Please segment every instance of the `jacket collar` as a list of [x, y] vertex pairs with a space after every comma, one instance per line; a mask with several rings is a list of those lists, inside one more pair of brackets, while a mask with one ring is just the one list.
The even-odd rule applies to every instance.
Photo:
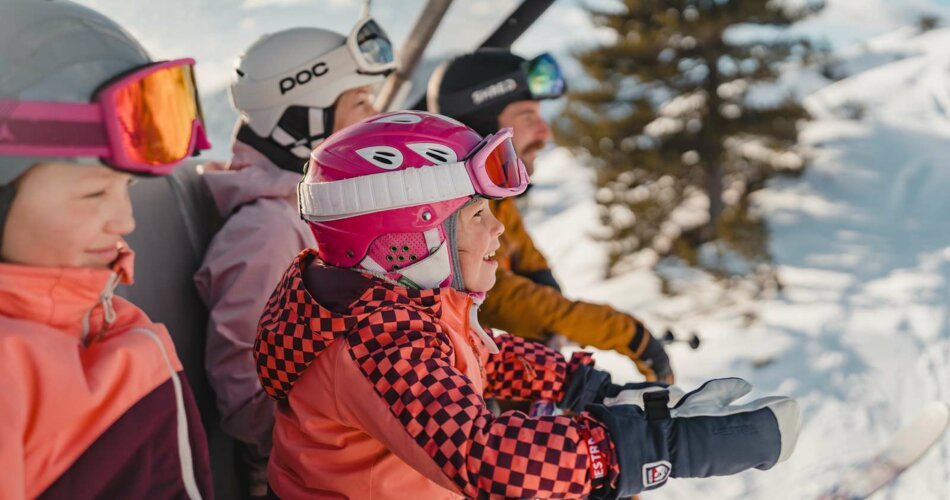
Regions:
[[[258, 373], [265, 391], [274, 399], [284, 399], [302, 373], [322, 351], [357, 325], [361, 319], [382, 308], [407, 307], [435, 317], [441, 316], [445, 307], [469, 308], [458, 311], [469, 317], [469, 325], [484, 343], [490, 353], [499, 352], [491, 337], [479, 325], [476, 314], [477, 306], [472, 295], [450, 288], [426, 289], [407, 288], [361, 270], [349, 270], [328, 266], [321, 262], [315, 249], [309, 248], [300, 253], [282, 278], [266, 306], [260, 321], [258, 338], [254, 346]], [[309, 278], [311, 287], [306, 284]]]
[[75, 336], [86, 344], [114, 320], [115, 314], [112, 305], [112, 294], [118, 283], [131, 284], [134, 255], [131, 250], [125, 249], [110, 269], [45, 267], [0, 263], [0, 316], [42, 323]]
[[[472, 304], [477, 307], [482, 304], [486, 296], [485, 292], [472, 292], [460, 291], [450, 287], [427, 289], [420, 289], [404, 286], [382, 273], [378, 274], [364, 269], [349, 269], [335, 268], [324, 263], [319, 257], [317, 250], [313, 248], [307, 248], [299, 254], [292, 265], [287, 278], [303, 280], [303, 270], [312, 264], [331, 272], [339, 272], [352, 273], [359, 276], [366, 288], [375, 287], [387, 289], [397, 296], [420, 307], [430, 308], [443, 301], [443, 298], [452, 299], [452, 303], [464, 303], [466, 298], [470, 299]], [[340, 278], [335, 278], [331, 286], [335, 286], [340, 282]], [[308, 298], [317, 302], [322, 302], [306, 293]]]

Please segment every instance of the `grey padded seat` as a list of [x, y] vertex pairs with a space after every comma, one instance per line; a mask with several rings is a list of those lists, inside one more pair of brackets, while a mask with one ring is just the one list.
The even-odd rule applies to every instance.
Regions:
[[145, 311], [153, 321], [166, 324], [195, 396], [208, 437], [216, 497], [226, 499], [239, 498], [240, 484], [236, 468], [237, 461], [235, 442], [221, 430], [213, 391], [208, 383], [204, 367], [205, 343], [208, 313], [193, 284], [193, 276], [202, 262], [204, 253], [218, 225], [218, 217], [212, 200], [201, 182], [197, 161], [189, 161], [168, 177], [144, 178], [129, 188], [136, 222], [136, 230], [127, 237], [130, 247], [135, 250], [135, 283], [129, 287], [123, 286], [116, 292]]

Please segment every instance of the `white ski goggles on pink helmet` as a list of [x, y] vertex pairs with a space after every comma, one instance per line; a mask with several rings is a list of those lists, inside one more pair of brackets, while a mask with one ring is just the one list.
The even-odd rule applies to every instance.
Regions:
[[517, 155], [511, 140], [513, 132], [511, 128], [505, 128], [481, 141], [464, 159], [456, 162], [417, 167], [329, 182], [308, 183], [302, 181], [297, 188], [301, 218], [310, 221], [332, 221], [387, 210], [422, 205], [477, 195], [492, 199], [500, 199], [521, 194], [526, 190], [529, 180], [526, 167]]

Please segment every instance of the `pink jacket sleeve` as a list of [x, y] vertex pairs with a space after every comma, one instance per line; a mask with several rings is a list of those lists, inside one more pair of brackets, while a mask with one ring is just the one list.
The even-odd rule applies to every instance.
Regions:
[[260, 385], [252, 352], [260, 317], [270, 293], [277, 285], [287, 266], [302, 249], [308, 246], [306, 226], [295, 227], [285, 212], [292, 209], [284, 199], [260, 199], [239, 209], [216, 235], [195, 278], [196, 285], [210, 312], [205, 359], [209, 379], [217, 395], [217, 405], [225, 431], [251, 446], [255, 457], [261, 459], [267, 456], [271, 447], [271, 435], [274, 419], [273, 401], [266, 395]]

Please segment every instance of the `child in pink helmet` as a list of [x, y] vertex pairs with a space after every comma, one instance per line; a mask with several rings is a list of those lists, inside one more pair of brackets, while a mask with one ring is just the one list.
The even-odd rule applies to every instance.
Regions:
[[[367, 498], [618, 497], [661, 486], [670, 477], [701, 477], [730, 474], [752, 467], [765, 469], [786, 458], [794, 446], [798, 425], [797, 404], [788, 398], [765, 398], [739, 407], [730, 403], [750, 390], [741, 379], [714, 380], [670, 405], [669, 393], [663, 385], [617, 386], [582, 353], [569, 362], [548, 347], [484, 330], [477, 321], [477, 307], [493, 284], [496, 264], [492, 258], [504, 229], [489, 211], [487, 201], [522, 193], [528, 177], [510, 142], [510, 128], [483, 139], [465, 125], [440, 115], [408, 111], [383, 114], [360, 122], [327, 139], [314, 151], [298, 192], [301, 214], [309, 223], [320, 248], [304, 250], [293, 262], [265, 307], [255, 348], [259, 376], [266, 393], [278, 401], [268, 479], [273, 493], [282, 498], [325, 497]], [[531, 417], [514, 410], [495, 416], [486, 409], [485, 397], [526, 401], [549, 399], [573, 415]], [[744, 434], [715, 432], [724, 426], [748, 429]]]

